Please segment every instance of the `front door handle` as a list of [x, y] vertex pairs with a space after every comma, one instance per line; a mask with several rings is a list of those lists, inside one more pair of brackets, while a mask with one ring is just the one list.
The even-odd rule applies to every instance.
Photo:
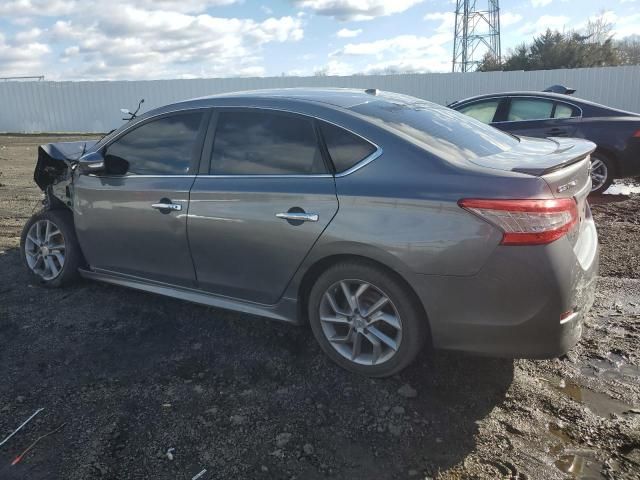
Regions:
[[552, 128], [548, 130], [547, 129], [546, 134], [551, 135], [563, 135], [567, 133], [565, 129], [559, 128]]
[[281, 213], [277, 213], [276, 216], [278, 218], [287, 220], [293, 222], [317, 222], [319, 219], [319, 215], [314, 213], [296, 212], [283, 212]]
[[182, 205], [178, 204], [170, 203], [157, 203], [151, 205], [152, 208], [160, 210], [164, 210], [181, 211], [182, 209]]

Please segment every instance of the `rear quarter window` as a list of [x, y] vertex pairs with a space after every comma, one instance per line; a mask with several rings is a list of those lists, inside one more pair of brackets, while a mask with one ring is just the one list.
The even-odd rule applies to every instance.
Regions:
[[459, 161], [492, 155], [509, 150], [519, 143], [516, 138], [466, 115], [432, 103], [417, 99], [412, 103], [406, 103], [380, 100], [354, 106], [351, 110], [362, 115], [371, 122], [405, 135], [418, 142], [428, 151], [446, 160]]
[[337, 173], [344, 172], [369, 156], [377, 150], [375, 146], [366, 140], [340, 127], [322, 122], [319, 126], [330, 157]]

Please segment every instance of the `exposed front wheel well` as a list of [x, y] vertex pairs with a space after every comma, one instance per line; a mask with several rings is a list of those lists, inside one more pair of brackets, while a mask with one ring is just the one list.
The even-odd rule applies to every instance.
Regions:
[[405, 278], [395, 270], [380, 262], [364, 256], [349, 254], [338, 254], [326, 257], [319, 260], [309, 268], [303, 277], [298, 292], [298, 318], [304, 319], [304, 323], [308, 322], [307, 313], [308, 300], [311, 289], [318, 278], [325, 271], [338, 263], [355, 261], [361, 263], [371, 265], [383, 270], [402, 284], [410, 294], [418, 309], [419, 308], [424, 317], [427, 328], [428, 342], [431, 342], [431, 338], [430, 327], [427, 313], [423, 304], [413, 288]]

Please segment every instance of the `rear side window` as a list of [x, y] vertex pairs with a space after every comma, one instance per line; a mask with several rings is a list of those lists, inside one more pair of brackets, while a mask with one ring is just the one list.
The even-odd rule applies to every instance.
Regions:
[[203, 115], [202, 111], [192, 113], [178, 114], [166, 117], [146, 123], [121, 137], [107, 147], [104, 153], [105, 159], [118, 167], [118, 173], [153, 175], [179, 175], [188, 174], [190, 170], [201, 122]]
[[533, 120], [548, 119], [552, 117], [553, 105], [553, 101], [538, 99], [521, 99], [513, 98], [510, 105], [509, 114], [507, 120], [510, 121], [518, 121]]
[[258, 111], [220, 112], [217, 123], [212, 156], [211, 174], [250, 175], [270, 175], [326, 173], [326, 169], [311, 120], [303, 117], [286, 114]]
[[351, 110], [362, 115], [368, 120], [383, 127], [403, 134], [420, 143], [425, 149], [442, 158], [452, 161], [461, 161], [496, 154], [512, 148], [519, 143], [516, 138], [470, 117], [445, 107], [410, 97], [402, 96], [403, 99], [411, 99], [416, 101], [374, 101], [354, 106]]
[[556, 103], [556, 106], [554, 114], [554, 118], [569, 118], [579, 116], [579, 113], [571, 106], [566, 104], [560, 103]]
[[337, 173], [346, 171], [376, 151], [376, 147], [364, 139], [348, 131], [336, 126], [322, 122], [319, 126], [328, 151]]
[[483, 123], [488, 124], [492, 122], [495, 116], [496, 111], [501, 100], [490, 100], [472, 104], [458, 109], [458, 111], [473, 118], [482, 122]]

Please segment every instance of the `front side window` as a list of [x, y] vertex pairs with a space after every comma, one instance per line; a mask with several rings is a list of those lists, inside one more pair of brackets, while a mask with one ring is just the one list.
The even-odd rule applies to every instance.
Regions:
[[512, 98], [510, 105], [509, 114], [507, 120], [510, 121], [514, 121], [537, 120], [548, 119], [552, 117], [553, 105], [553, 101], [538, 99], [530, 99]]
[[491, 123], [495, 116], [500, 100], [487, 100], [489, 101], [478, 102], [458, 109], [458, 111], [475, 119], [487, 124]]
[[203, 112], [192, 112], [168, 116], [144, 124], [119, 138], [105, 149], [104, 155], [107, 166], [114, 165], [114, 171], [110, 173], [149, 175], [180, 175], [189, 174], [202, 118]]
[[337, 173], [344, 172], [376, 151], [376, 147], [364, 139], [342, 128], [323, 122], [319, 125], [330, 157]]
[[273, 175], [326, 173], [326, 168], [318, 143], [312, 121], [304, 117], [287, 114], [259, 111], [233, 111], [220, 113], [217, 122], [211, 164], [211, 173], [221, 175]]

